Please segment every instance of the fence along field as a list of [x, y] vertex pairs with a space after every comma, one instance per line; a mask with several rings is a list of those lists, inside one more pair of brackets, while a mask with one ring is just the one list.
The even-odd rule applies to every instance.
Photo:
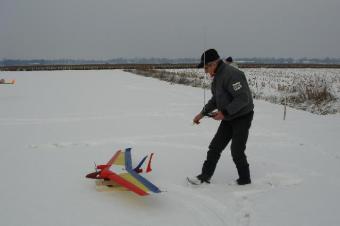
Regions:
[[[310, 68], [243, 68], [255, 99], [260, 99], [279, 104], [286, 104], [290, 107], [307, 111], [318, 114], [335, 114], [340, 112], [340, 69]], [[148, 77], [154, 77], [172, 83], [182, 84], [197, 87], [210, 87], [211, 79], [206, 79], [207, 83], [205, 84], [204, 74], [203, 70], [195, 69], [133, 69], [128, 71]]]

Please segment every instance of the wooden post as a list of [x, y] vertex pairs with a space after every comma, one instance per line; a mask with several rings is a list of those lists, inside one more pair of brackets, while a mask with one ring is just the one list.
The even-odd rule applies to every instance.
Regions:
[[286, 118], [286, 111], [287, 101], [287, 97], [285, 97], [284, 104], [284, 115], [283, 120], [287, 119]]

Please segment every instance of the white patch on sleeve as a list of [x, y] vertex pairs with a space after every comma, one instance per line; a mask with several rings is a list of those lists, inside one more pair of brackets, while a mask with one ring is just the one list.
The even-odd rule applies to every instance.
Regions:
[[241, 83], [239, 82], [235, 82], [237, 83], [232, 84], [234, 91], [237, 91], [241, 89], [242, 87]]

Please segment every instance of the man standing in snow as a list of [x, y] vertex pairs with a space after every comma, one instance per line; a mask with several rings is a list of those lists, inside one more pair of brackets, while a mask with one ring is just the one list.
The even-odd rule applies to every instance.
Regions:
[[204, 67], [205, 73], [208, 73], [213, 79], [211, 86], [212, 97], [204, 107], [201, 112], [194, 117], [193, 122], [198, 125], [204, 116], [208, 116], [221, 122], [217, 131], [209, 146], [206, 159], [203, 165], [201, 174], [196, 177], [188, 178], [189, 182], [194, 184], [209, 183], [213, 175], [218, 161], [222, 152], [231, 140], [231, 154], [237, 169], [239, 177], [236, 181], [239, 185], [251, 184], [248, 160], [245, 154], [246, 144], [254, 112], [254, 106], [251, 93], [244, 73], [236, 68], [226, 64], [220, 58], [215, 49], [209, 49], [204, 52], [201, 57], [201, 61], [197, 68]]

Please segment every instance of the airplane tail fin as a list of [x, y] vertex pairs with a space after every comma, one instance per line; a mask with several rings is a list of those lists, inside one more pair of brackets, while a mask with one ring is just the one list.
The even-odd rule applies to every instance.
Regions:
[[146, 169], [146, 173], [148, 173], [152, 171], [151, 165], [151, 161], [154, 154], [155, 153], [151, 153], [148, 164]]
[[[142, 173], [143, 172], [143, 168], [142, 170], [141, 167], [146, 160], [148, 156], [145, 156], [137, 166], [137, 167], [134, 168], [134, 171], [138, 173]], [[150, 155], [148, 163], [145, 170], [145, 173], [148, 173], [152, 171], [151, 164], [152, 158], [154, 154], [155, 153], [151, 153], [151, 155]]]
[[141, 167], [145, 161], [147, 157], [146, 155], [137, 166], [138, 167], [135, 167], [134, 171], [138, 173], [142, 173], [143, 171], [141, 168]]

